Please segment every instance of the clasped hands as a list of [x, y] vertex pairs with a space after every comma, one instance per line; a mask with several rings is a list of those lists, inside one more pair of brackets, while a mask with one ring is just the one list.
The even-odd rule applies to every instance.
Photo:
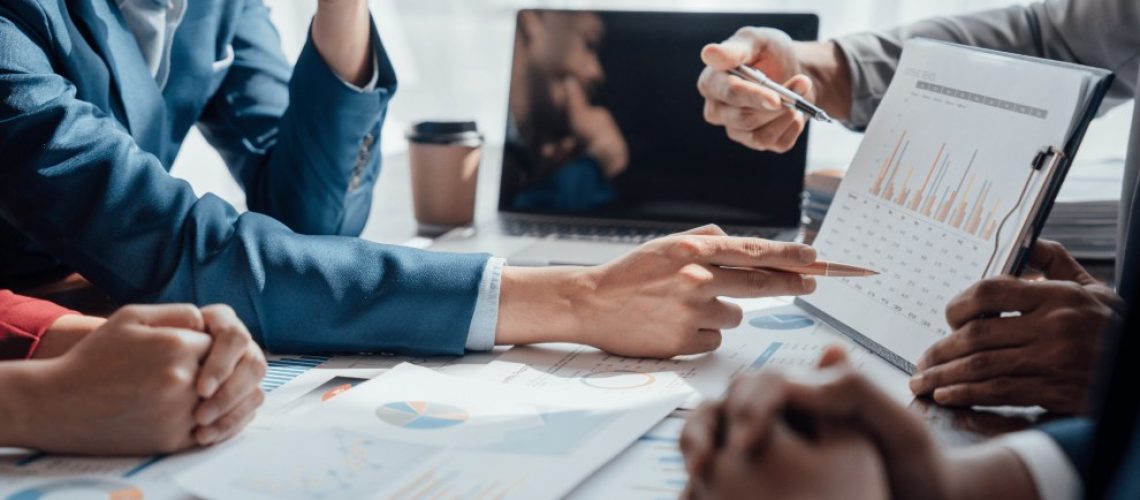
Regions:
[[250, 422], [264, 398], [259, 384], [266, 371], [266, 359], [232, 309], [227, 306], [211, 306], [200, 309], [191, 305], [125, 306], [56, 359], [36, 360], [28, 382], [27, 418], [58, 423], [49, 429], [30, 424], [24, 436], [27, 447], [47, 452], [63, 452], [75, 454], [130, 455], [173, 452], [216, 443], [232, 437]]
[[[1035, 486], [1016, 454], [996, 444], [949, 452], [943, 451], [918, 415], [897, 404], [849, 365], [844, 350], [833, 346], [821, 357], [819, 370], [796, 380], [770, 369], [740, 376], [722, 399], [703, 404], [686, 425], [681, 442], [690, 479], [686, 498], [749, 498], [761, 491], [769, 498], [972, 498], [976, 497], [1035, 498]], [[946, 314], [955, 331], [930, 349], [919, 363], [920, 372], [911, 382], [912, 390], [947, 405], [1040, 405], [1059, 414], [1085, 412], [1102, 331], [1119, 320], [1123, 302], [1114, 292], [1096, 281], [1056, 242], [1040, 241], [1031, 254], [1031, 265], [1043, 272], [1043, 279], [998, 278], [981, 282], [953, 300]]]

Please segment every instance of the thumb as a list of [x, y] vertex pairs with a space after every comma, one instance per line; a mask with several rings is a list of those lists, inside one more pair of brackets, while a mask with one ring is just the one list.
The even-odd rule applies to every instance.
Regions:
[[811, 99], [813, 96], [814, 85], [812, 80], [805, 75], [800, 74], [793, 77], [783, 84], [790, 90], [800, 95]]
[[701, 56], [703, 62], [712, 69], [720, 71], [727, 71], [749, 62], [755, 58], [755, 53], [752, 44], [734, 37], [722, 43], [716, 44], [708, 44], [702, 49]]
[[1042, 271], [1047, 279], [1070, 281], [1083, 285], [1093, 284], [1097, 282], [1060, 243], [1048, 240], [1038, 240], [1030, 254], [1029, 265]]
[[831, 345], [826, 348], [819, 361], [819, 368], [828, 368], [848, 364], [849, 362], [845, 349], [838, 345]]

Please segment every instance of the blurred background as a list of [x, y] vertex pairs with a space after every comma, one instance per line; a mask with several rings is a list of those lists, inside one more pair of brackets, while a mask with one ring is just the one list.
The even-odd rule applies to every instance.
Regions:
[[[1008, 6], [1014, 0], [943, 0], [936, 2], [908, 0], [557, 0], [540, 1], [498, 0], [371, 0], [372, 11], [401, 83], [384, 129], [382, 146], [385, 156], [396, 156], [407, 150], [403, 132], [411, 122], [428, 119], [476, 119], [492, 147], [502, 144], [506, 119], [506, 106], [515, 10], [528, 7], [603, 9], [725, 11], [738, 12], [815, 12], [821, 17], [821, 37], [828, 38], [856, 31], [885, 28], [926, 17]], [[244, 199], [215, 153], [194, 132], [175, 165], [174, 174], [189, 180], [199, 192], [212, 191], [240, 206]], [[1074, 176], [1088, 165], [1096, 165], [1098, 177], [1106, 164], [1122, 163], [1131, 117], [1130, 106], [1119, 106], [1096, 122], [1086, 137]], [[809, 170], [844, 169], [857, 147], [861, 136], [833, 126], [812, 127], [808, 157]], [[304, 44], [316, 0], [266, 0], [282, 37], [285, 55], [294, 61]], [[697, 58], [699, 54], [677, 54], [677, 58]], [[1108, 187], [1103, 196], [1116, 196]]]

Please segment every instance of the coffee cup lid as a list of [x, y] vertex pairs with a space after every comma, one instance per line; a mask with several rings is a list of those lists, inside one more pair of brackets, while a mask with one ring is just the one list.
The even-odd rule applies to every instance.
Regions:
[[476, 122], [470, 121], [442, 122], [428, 121], [414, 124], [408, 131], [406, 135], [408, 140], [415, 143], [428, 144], [482, 146], [483, 136], [478, 131]]

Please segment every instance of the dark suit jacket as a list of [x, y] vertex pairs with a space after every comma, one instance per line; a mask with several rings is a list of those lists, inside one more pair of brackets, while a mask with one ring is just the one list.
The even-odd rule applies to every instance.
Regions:
[[[1079, 471], [1083, 481], [1086, 497], [1092, 499], [1140, 499], [1140, 393], [1140, 308], [1136, 307], [1136, 292], [1140, 277], [1134, 272], [1124, 277], [1120, 288], [1129, 305], [1125, 322], [1116, 331], [1106, 332], [1105, 355], [1102, 361], [1094, 417], [1090, 419], [1071, 419], [1047, 425], [1041, 428], [1057, 441]], [[1128, 246], [1129, 269], [1137, 269], [1140, 261], [1140, 213], [1134, 211]]]
[[[287, 64], [263, 0], [192, 0], [173, 41], [169, 82], [161, 91], [148, 70], [135, 39], [112, 0], [3, 0], [0, 4], [0, 287], [26, 274], [76, 270], [120, 302], [178, 302], [231, 304], [259, 340], [276, 351], [406, 351], [435, 354], [462, 354], [487, 256], [440, 255], [378, 245], [356, 239], [366, 222], [379, 169], [379, 130], [397, 81], [374, 29], [372, 43], [378, 54], [380, 83], [374, 92], [353, 91], [335, 76], [310, 41], [293, 69]], [[171, 177], [167, 172], [191, 126], [199, 126], [246, 191], [251, 212], [242, 214], [212, 194], [198, 198], [187, 183]]]

